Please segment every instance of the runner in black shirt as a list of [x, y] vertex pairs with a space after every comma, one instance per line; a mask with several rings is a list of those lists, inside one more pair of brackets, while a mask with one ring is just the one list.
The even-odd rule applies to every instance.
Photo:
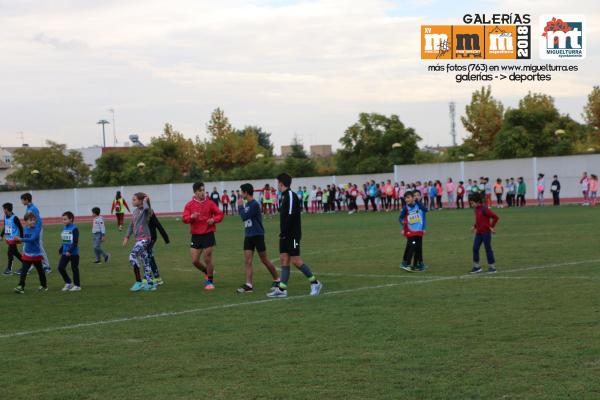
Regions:
[[311, 288], [310, 295], [315, 296], [319, 294], [323, 286], [312, 273], [310, 269], [302, 260], [300, 256], [300, 242], [302, 237], [301, 224], [301, 212], [300, 201], [296, 195], [290, 190], [292, 179], [290, 175], [284, 173], [277, 176], [279, 190], [282, 194], [280, 204], [280, 241], [279, 245], [280, 249], [281, 274], [279, 286], [266, 296], [274, 298], [287, 297], [287, 285], [290, 274], [290, 262], [300, 270], [308, 279], [311, 284]]

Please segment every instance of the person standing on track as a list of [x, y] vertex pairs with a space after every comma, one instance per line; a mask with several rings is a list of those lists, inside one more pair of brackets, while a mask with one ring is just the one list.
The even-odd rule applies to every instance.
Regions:
[[122, 196], [120, 191], [117, 191], [115, 198], [112, 203], [111, 212], [115, 214], [117, 219], [119, 231], [122, 231], [124, 222], [125, 208], [129, 212], [131, 212], [126, 201]]

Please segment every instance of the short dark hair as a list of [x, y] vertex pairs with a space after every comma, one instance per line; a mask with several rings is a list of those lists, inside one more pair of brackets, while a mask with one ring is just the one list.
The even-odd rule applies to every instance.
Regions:
[[27, 221], [32, 220], [36, 220], [36, 217], [34, 213], [32, 212], [27, 212], [24, 217], [24, 220]]
[[194, 193], [205, 186], [203, 182], [195, 182], [193, 185], [193, 191]]
[[94, 215], [100, 215], [101, 210], [100, 209], [99, 207], [93, 207], [92, 210], [91, 210]]
[[240, 186], [240, 188], [242, 192], [246, 192], [248, 195], [252, 196], [254, 191], [253, 186], [249, 183], [245, 183]]
[[62, 214], [63, 217], [67, 217], [69, 220], [74, 221], [74, 217], [75, 218], [73, 213], [69, 211], [67, 211]]
[[21, 200], [24, 200], [30, 202], [32, 201], [32, 197], [31, 193], [25, 193], [20, 196]]
[[482, 197], [480, 193], [478, 192], [474, 192], [476, 193], [471, 193], [468, 198], [468, 200], [478, 204], [481, 204], [482, 202]]
[[414, 195], [418, 193], [419, 194], [421, 194], [421, 191], [417, 189], [416, 189], [412, 191], [413, 195]]
[[414, 197], [414, 193], [411, 191], [406, 191], [404, 196], [405, 200], [407, 197]]
[[13, 204], [9, 202], [3, 204], [3, 209], [8, 210], [6, 211], [12, 212], [13, 210]]
[[289, 188], [291, 186], [292, 178], [289, 174], [285, 173], [281, 173], [276, 178], [278, 182], [282, 183], [285, 187]]

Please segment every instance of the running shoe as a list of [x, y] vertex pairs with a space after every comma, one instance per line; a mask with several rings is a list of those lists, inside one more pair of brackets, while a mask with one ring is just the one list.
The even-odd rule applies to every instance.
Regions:
[[483, 271], [481, 267], [479, 266], [474, 266], [470, 272], [472, 274], [481, 273]]
[[244, 284], [237, 289], [236, 290], [237, 293], [252, 293], [253, 291], [253, 287], [246, 285], [248, 284]]
[[310, 284], [311, 287], [310, 294], [312, 296], [318, 296], [323, 286], [321, 282], [320, 281], [316, 281], [316, 282]]
[[138, 282], [136, 281], [129, 290], [133, 292], [135, 292], [139, 291], [143, 288], [144, 284], [142, 282]]
[[288, 296], [287, 291], [287, 290], [277, 287], [269, 293], [268, 292], [267, 297], [272, 298], [285, 298]]
[[73, 286], [72, 284], [68, 283], [61, 289], [61, 291], [66, 292], [66, 291], [70, 291]]
[[24, 287], [20, 285], [18, 286], [14, 289], [15, 294], [16, 293], [19, 294], [23, 294], [25, 293], [24, 288]]
[[81, 287], [79, 286], [77, 286], [73, 285], [70, 289], [70, 290], [68, 291], [73, 292], [81, 291]]

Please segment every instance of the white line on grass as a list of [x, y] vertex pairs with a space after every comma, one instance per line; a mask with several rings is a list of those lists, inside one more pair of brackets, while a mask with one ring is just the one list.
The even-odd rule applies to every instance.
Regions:
[[[391, 275], [369, 274], [358, 274], [338, 272], [319, 272], [314, 275], [319, 276], [331, 276], [350, 277], [373, 278], [429, 278], [423, 275], [415, 274], [401, 274]], [[192, 272], [196, 273], [199, 271], [191, 267], [189, 269], [179, 268], [170, 268], [169, 271], [188, 272]], [[301, 274], [302, 272], [294, 270], [290, 272]]]
[[[201, 312], [234, 308], [245, 306], [261, 304], [283, 300], [290, 300], [303, 299], [311, 296], [309, 295], [299, 295], [281, 299], [269, 299], [217, 305], [208, 307], [169, 312], [165, 312], [145, 315], [82, 323], [17, 332], [0, 334], [0, 339], [4, 339], [51, 332], [97, 326], [114, 324], [133, 321], [139, 321], [164, 317], [169, 317]], [[481, 275], [478, 274], [468, 275], [446, 276], [428, 279], [400, 282], [369, 286], [326, 292], [322, 293], [321, 296], [327, 296], [394, 287], [404, 285], [430, 283], [444, 281], [470, 279]], [[505, 270], [500, 273], [507, 273], [570, 266], [595, 263], [600, 262], [600, 259], [577, 261], [536, 266]]]

